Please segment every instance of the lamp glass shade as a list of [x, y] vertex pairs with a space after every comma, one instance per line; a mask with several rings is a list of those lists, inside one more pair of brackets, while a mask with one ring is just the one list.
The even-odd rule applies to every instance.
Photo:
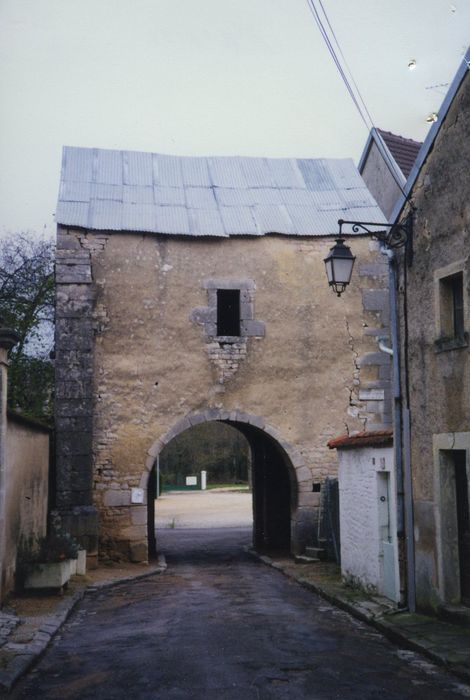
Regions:
[[336, 244], [330, 250], [324, 261], [329, 284], [339, 296], [350, 282], [355, 259], [351, 252], [350, 248], [344, 244], [344, 239], [337, 239]]

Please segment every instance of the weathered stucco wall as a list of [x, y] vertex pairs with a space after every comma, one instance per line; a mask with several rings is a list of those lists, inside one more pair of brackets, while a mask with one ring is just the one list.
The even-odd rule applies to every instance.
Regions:
[[[433, 443], [438, 435], [451, 433], [456, 438], [447, 442], [448, 450], [457, 449], [457, 434], [470, 431], [470, 365], [468, 337], [462, 337], [458, 343], [446, 340], [446, 317], [450, 311], [441, 308], [439, 278], [460, 271], [463, 275], [464, 329], [468, 333], [470, 329], [470, 198], [470, 80], [468, 72], [447, 114], [412, 192], [414, 211], [414, 257], [412, 266], [408, 269], [407, 312], [407, 327], [402, 297], [402, 337], [405, 343], [408, 331], [408, 346], [404, 345], [402, 357], [404, 367], [408, 361], [411, 417], [417, 589], [418, 603], [422, 609], [434, 607], [446, 599], [442, 572], [438, 570], [442, 547], [454, 546], [440, 532], [441, 515], [438, 454], [433, 453]], [[452, 576], [458, 578], [458, 563], [454, 560]]]
[[352, 449], [338, 449], [339, 468], [340, 521], [341, 543], [341, 564], [342, 574], [346, 581], [372, 592], [378, 593], [399, 601], [398, 552], [396, 529], [396, 487], [393, 463], [393, 447], [365, 447]]
[[[379, 427], [389, 423], [389, 357], [377, 351], [375, 338], [387, 324], [386, 265], [375, 244], [357, 236], [352, 241], [359, 263], [351, 289], [339, 300], [328, 288], [322, 261], [332, 244], [331, 239], [299, 239], [273, 236], [219, 239], [79, 231], [59, 228], [57, 268], [57, 409], [58, 507], [65, 511], [81, 503], [89, 509], [93, 502], [100, 514], [101, 542], [131, 558], [141, 558], [147, 536], [147, 510], [144, 502], [131, 504], [135, 489], [145, 487], [150, 466], [166, 440], [189, 424], [193, 415], [251, 423], [273, 436], [291, 460], [299, 493], [294, 517], [313, 522], [319, 494], [312, 492], [312, 483], [337, 472], [336, 460], [325, 442], [340, 431]], [[225, 285], [241, 288], [243, 337], [233, 345], [211, 336], [213, 289]]]
[[31, 538], [37, 538], [46, 535], [48, 498], [49, 452], [49, 431], [21, 417], [9, 413], [7, 422], [6, 441], [5, 503], [4, 559], [2, 563], [3, 573], [3, 583], [2, 590], [6, 593], [14, 588], [17, 551], [22, 542], [26, 543]]

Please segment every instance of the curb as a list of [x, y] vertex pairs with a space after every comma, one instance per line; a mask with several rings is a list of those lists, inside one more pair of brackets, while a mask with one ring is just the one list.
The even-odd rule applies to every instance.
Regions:
[[[63, 601], [59, 611], [49, 616], [49, 618], [35, 634], [32, 641], [26, 644], [11, 645], [6, 651], [11, 653], [11, 658], [7, 663], [5, 668], [0, 669], [0, 691], [4, 697], [3, 693], [9, 693], [15, 685], [44, 654], [53, 639], [70, 616], [78, 603], [84, 599], [86, 595], [111, 588], [121, 584], [140, 580], [163, 573], [167, 567], [164, 555], [158, 555], [158, 565], [152, 571], [132, 576], [127, 576], [86, 586], [76, 592], [69, 598]], [[4, 647], [8, 647], [7, 641]]]
[[266, 555], [261, 555], [251, 548], [245, 547], [246, 552], [263, 563], [279, 571], [284, 575], [298, 583], [305, 588], [315, 593], [337, 607], [347, 612], [357, 619], [372, 626], [393, 642], [397, 643], [410, 650], [419, 653], [438, 665], [444, 668], [466, 683], [470, 683], [470, 670], [462, 665], [450, 664], [445, 658], [428, 647], [424, 642], [411, 638], [389, 620], [384, 619], [384, 613], [379, 612], [377, 616], [327, 590], [320, 585], [301, 577], [296, 576]]

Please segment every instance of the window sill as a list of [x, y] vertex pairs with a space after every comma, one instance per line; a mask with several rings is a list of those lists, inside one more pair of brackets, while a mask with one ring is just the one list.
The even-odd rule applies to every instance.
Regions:
[[434, 341], [434, 351], [436, 354], [439, 353], [462, 348], [468, 347], [468, 333], [464, 332], [463, 334], [458, 336], [452, 337], [443, 337], [439, 338]]

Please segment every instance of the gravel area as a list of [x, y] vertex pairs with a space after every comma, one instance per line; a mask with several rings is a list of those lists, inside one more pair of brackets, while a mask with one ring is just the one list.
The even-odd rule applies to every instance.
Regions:
[[189, 492], [185, 491], [165, 492], [156, 502], [156, 529], [184, 529], [227, 528], [250, 527], [253, 521], [252, 506], [252, 494], [246, 491], [240, 491], [220, 489]]

